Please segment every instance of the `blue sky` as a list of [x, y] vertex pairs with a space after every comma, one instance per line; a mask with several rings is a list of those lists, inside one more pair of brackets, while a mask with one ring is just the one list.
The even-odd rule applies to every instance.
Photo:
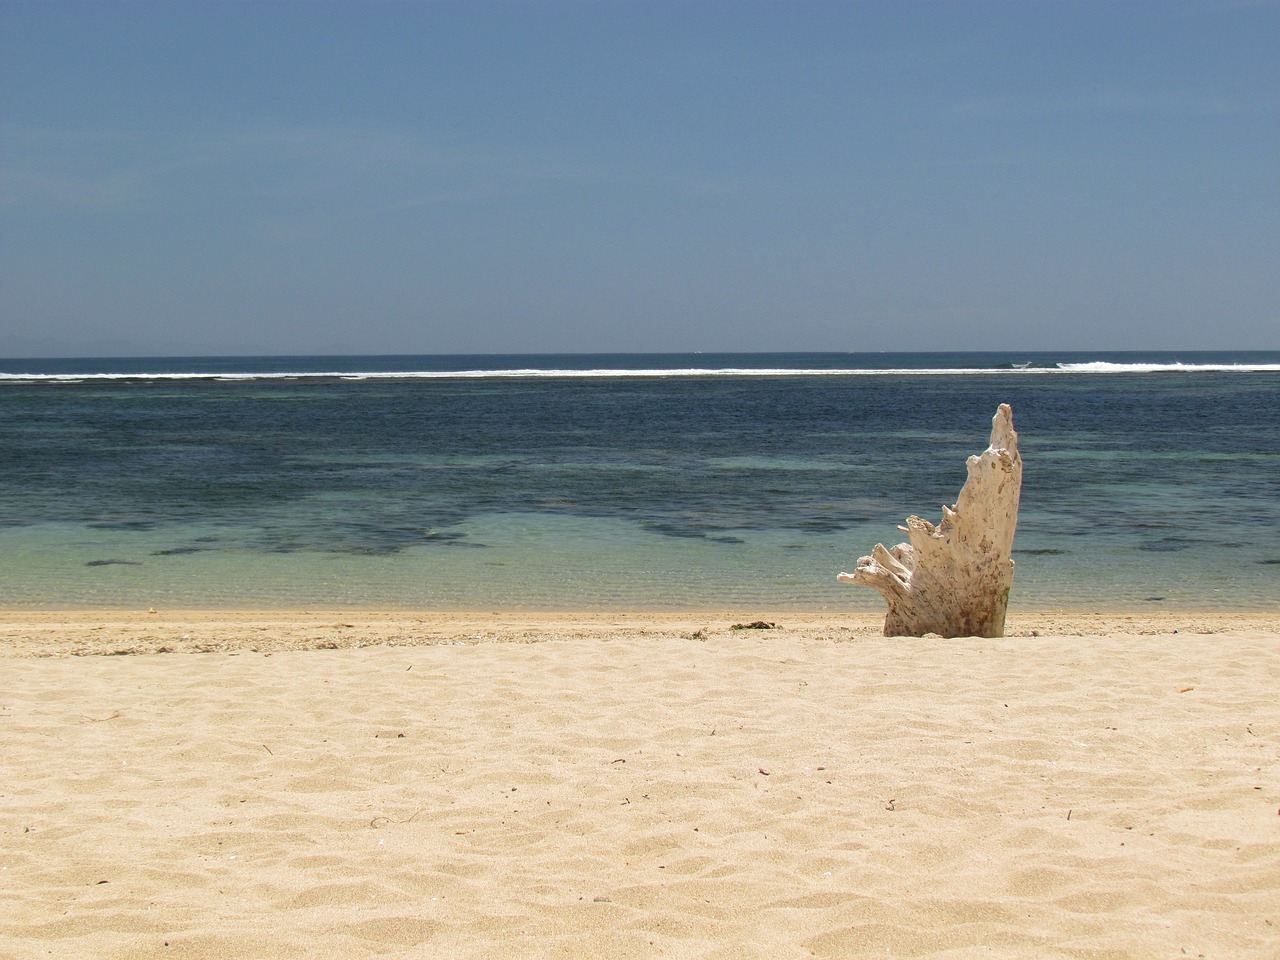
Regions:
[[1280, 2], [1150, 0], [1146, 2], [519, 2], [2, 2], [0, 21], [0, 355], [962, 349], [1280, 349]]

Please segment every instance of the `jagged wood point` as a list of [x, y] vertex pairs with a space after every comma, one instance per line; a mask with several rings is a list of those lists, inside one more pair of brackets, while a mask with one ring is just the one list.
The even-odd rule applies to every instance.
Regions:
[[855, 573], [839, 573], [838, 581], [872, 587], [883, 596], [889, 607], [884, 626], [885, 636], [1002, 636], [1015, 564], [1011, 557], [1020, 497], [1022, 465], [1010, 406], [1002, 403], [993, 418], [990, 445], [982, 454], [967, 458], [968, 477], [954, 506], [942, 506], [943, 521], [937, 526], [917, 516], [909, 516], [903, 529], [910, 539], [889, 549], [878, 543], [870, 555], [859, 558]]

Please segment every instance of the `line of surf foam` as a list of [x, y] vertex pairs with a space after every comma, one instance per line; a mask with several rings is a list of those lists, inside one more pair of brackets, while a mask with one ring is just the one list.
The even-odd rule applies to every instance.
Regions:
[[574, 369], [570, 368], [479, 369], [446, 371], [290, 371], [244, 372], [184, 371], [64, 373], [0, 373], [0, 382], [35, 382], [68, 383], [104, 381], [201, 381], [224, 382], [298, 380], [528, 379], [574, 378], [579, 379], [713, 377], [856, 377], [901, 376], [1028, 376], [1055, 374], [1139, 374], [1168, 372], [1187, 373], [1280, 373], [1280, 364], [1229, 364], [1121, 363], [1097, 361], [1059, 364], [1044, 367], [890, 368], [650, 368], [639, 369], [617, 368]]
[[307, 371], [239, 373], [189, 372], [162, 372], [64, 373], [52, 374], [0, 373], [0, 382], [20, 382], [169, 381], [343, 380], [535, 379], [573, 378], [577, 379], [725, 377], [761, 377], [942, 376], [1054, 372], [1048, 369], [1022, 370], [978, 368], [920, 369], [915, 368], [887, 369], [735, 368], [639, 369], [488, 369], [445, 371]]
[[1072, 363], [1060, 363], [1056, 366], [1061, 372], [1072, 373], [1118, 373], [1209, 372], [1245, 372], [1249, 373], [1264, 372], [1280, 372], [1280, 364], [1232, 364], [1228, 363], [1206, 364], [1187, 364], [1178, 362], [1162, 363], [1123, 363], [1108, 361], [1089, 361]]

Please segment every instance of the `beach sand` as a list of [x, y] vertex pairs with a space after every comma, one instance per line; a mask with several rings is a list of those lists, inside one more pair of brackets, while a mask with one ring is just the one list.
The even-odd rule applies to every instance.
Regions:
[[[1003, 640], [881, 638], [878, 614], [694, 613], [135, 612], [30, 612], [0, 611], [0, 958], [604, 957], [1154, 957], [1273, 958], [1280, 954], [1280, 615], [1016, 613]], [[758, 619], [777, 622], [777, 629], [731, 629]]]

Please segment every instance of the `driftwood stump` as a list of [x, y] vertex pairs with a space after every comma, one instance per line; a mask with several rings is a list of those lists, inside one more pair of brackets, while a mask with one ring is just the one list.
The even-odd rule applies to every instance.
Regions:
[[967, 460], [968, 476], [954, 507], [942, 506], [943, 521], [937, 526], [917, 516], [909, 516], [903, 530], [911, 540], [889, 549], [877, 543], [871, 555], [859, 558], [855, 573], [839, 573], [838, 581], [872, 587], [884, 597], [889, 607], [884, 626], [885, 636], [1002, 636], [1014, 569], [1011, 555], [1019, 505], [1022, 469], [1010, 405], [1002, 404], [994, 416], [989, 449]]

